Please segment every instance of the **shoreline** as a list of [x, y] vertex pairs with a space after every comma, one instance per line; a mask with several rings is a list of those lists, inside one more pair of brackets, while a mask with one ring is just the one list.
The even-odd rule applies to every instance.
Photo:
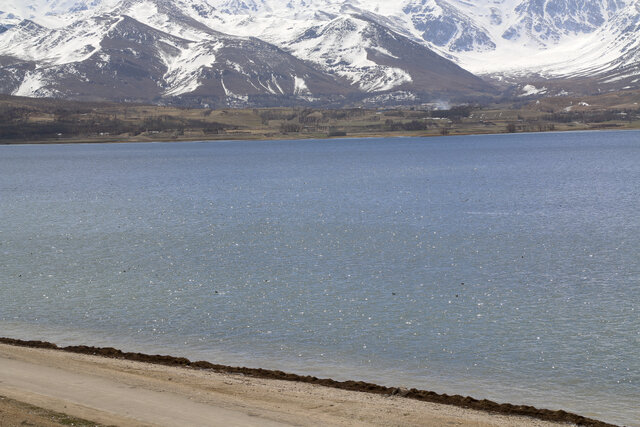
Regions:
[[179, 368], [183, 368], [229, 375], [235, 375], [262, 380], [279, 380], [297, 384], [307, 384], [326, 388], [386, 397], [396, 397], [423, 402], [473, 410], [497, 415], [526, 417], [543, 421], [597, 427], [607, 427], [615, 425], [561, 410], [538, 409], [532, 406], [493, 402], [488, 400], [480, 400], [467, 396], [441, 394], [424, 390], [390, 387], [359, 381], [338, 381], [328, 378], [320, 378], [287, 373], [283, 371], [221, 365], [205, 361], [191, 361], [187, 358], [164, 355], [152, 355], [141, 353], [126, 352], [110, 347], [72, 346], [60, 347], [53, 343], [42, 341], [31, 341], [0, 337], [0, 343], [10, 346], [35, 349], [52, 350], [62, 353], [68, 353], [95, 356], [108, 359], [113, 359]]
[[587, 127], [574, 129], [562, 129], [538, 131], [504, 132], [495, 132], [491, 131], [483, 132], [473, 132], [463, 131], [444, 135], [428, 132], [401, 132], [379, 133], [355, 133], [342, 136], [334, 136], [311, 134], [280, 134], [267, 137], [256, 136], [252, 138], [245, 134], [240, 135], [226, 134], [221, 138], [183, 137], [139, 138], [97, 138], [93, 139], [87, 138], [50, 139], [29, 141], [23, 140], [0, 140], [0, 146], [58, 145], [124, 144], [173, 143], [194, 142], [211, 143], [215, 142], [276, 141], [337, 140], [399, 138], [441, 138], [465, 136], [486, 136], [548, 134], [579, 133], [590, 132], [611, 132], [640, 131], [640, 127], [598, 128]]

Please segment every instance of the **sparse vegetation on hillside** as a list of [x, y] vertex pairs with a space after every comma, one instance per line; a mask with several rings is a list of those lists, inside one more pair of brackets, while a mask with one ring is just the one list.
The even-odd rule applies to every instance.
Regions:
[[442, 110], [412, 107], [388, 109], [351, 108], [347, 109], [280, 108], [264, 109], [196, 109], [129, 104], [83, 103], [45, 99], [18, 98], [8, 96], [0, 97], [0, 143], [49, 142], [104, 142], [239, 139], [314, 138], [351, 136], [392, 136], [396, 135], [439, 136], [462, 134], [506, 133], [615, 128], [640, 128], [640, 109], [634, 99], [640, 99], [640, 94], [623, 97], [625, 103], [618, 105], [599, 105], [596, 98], [585, 101], [556, 98], [533, 102], [513, 108], [508, 105], [485, 107], [464, 105]]

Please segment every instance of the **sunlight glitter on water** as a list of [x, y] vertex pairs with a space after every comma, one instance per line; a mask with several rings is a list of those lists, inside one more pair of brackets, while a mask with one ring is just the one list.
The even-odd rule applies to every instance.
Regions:
[[620, 423], [636, 424], [640, 387], [638, 296], [640, 236], [640, 149], [637, 132], [596, 133], [384, 140], [240, 142], [79, 146], [0, 147], [0, 254], [0, 325], [5, 335], [70, 344], [92, 344], [298, 372], [336, 378], [364, 380], [568, 410]]

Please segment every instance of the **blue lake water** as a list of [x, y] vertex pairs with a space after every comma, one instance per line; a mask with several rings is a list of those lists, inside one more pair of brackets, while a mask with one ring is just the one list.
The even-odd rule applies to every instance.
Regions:
[[130, 350], [177, 355], [235, 365], [270, 368], [339, 379], [356, 379], [566, 410], [612, 422], [640, 427], [640, 132], [593, 132], [399, 139], [34, 146], [0, 146], [0, 336], [53, 341], [62, 344], [108, 345]]

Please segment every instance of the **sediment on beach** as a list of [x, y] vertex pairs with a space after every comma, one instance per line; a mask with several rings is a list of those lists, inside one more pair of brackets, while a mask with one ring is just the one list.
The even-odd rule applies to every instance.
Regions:
[[[436, 426], [454, 420], [462, 425], [545, 425], [570, 424], [586, 426], [611, 426], [606, 423], [560, 410], [555, 411], [522, 405], [505, 404], [456, 395], [452, 396], [424, 390], [395, 388], [359, 381], [339, 381], [264, 369], [227, 366], [204, 361], [191, 361], [183, 357], [126, 352], [117, 349], [86, 346], [61, 347], [48, 342], [0, 338], [0, 370], [22, 371], [36, 373], [43, 370], [37, 381], [46, 382], [49, 375], [54, 384], [42, 385], [49, 397], [26, 402], [50, 409], [72, 409], [72, 415], [105, 424], [136, 425], [128, 416], [133, 413], [129, 407], [96, 408], [90, 401], [79, 405], [92, 410], [77, 410], [74, 405], [63, 405], [65, 401], [76, 402], [72, 390], [57, 390], [56, 378], [65, 378], [65, 375], [91, 377], [82, 379], [89, 385], [95, 380], [94, 395], [99, 395], [102, 387], [107, 392], [113, 387], [121, 393], [120, 386], [134, 382], [136, 388], [150, 391], [143, 404], [137, 404], [144, 413], [138, 417], [157, 415], [156, 400], [163, 401], [168, 397], [152, 394], [157, 390], [178, 395], [173, 401], [179, 402], [186, 397], [185, 405], [187, 413], [211, 415], [221, 408], [224, 417], [251, 424], [252, 418], [245, 418], [247, 411], [264, 415], [263, 419], [285, 424], [321, 422], [334, 425], [357, 423], [372, 424], [388, 424], [419, 425], [429, 418]], [[19, 385], [9, 386], [13, 394], [7, 396], [7, 381], [0, 384], [0, 395], [21, 401], [39, 390], [22, 390]], [[200, 400], [201, 406], [190, 408], [193, 398]], [[171, 425], [170, 413], [162, 415], [168, 419], [163, 425]], [[371, 411], [371, 416], [363, 416], [365, 410]], [[234, 412], [234, 406], [245, 408]], [[176, 402], [176, 415], [181, 413]], [[22, 377], [19, 381], [29, 381], [27, 377]], [[102, 382], [106, 378], [116, 383]], [[23, 363], [14, 367], [11, 363]]]

